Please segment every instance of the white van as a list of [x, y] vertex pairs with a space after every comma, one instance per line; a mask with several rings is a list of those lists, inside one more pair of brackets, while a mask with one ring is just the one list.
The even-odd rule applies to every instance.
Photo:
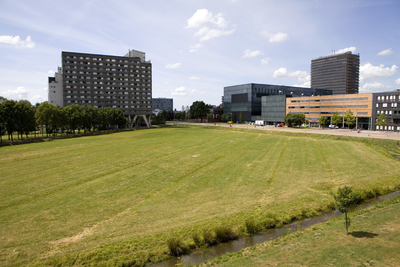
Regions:
[[256, 120], [254, 125], [259, 126], [265, 126], [265, 124], [266, 126], [265, 121], [261, 120]]

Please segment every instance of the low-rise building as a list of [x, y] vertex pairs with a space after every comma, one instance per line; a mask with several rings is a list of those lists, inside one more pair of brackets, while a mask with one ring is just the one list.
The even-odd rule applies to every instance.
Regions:
[[[286, 100], [286, 113], [300, 113], [305, 114], [306, 119], [310, 122], [311, 125], [316, 125], [318, 122], [320, 117], [324, 116], [331, 120], [333, 113], [338, 112], [340, 116], [344, 116], [347, 110], [351, 110], [356, 119], [355, 128], [369, 129], [371, 125], [371, 118], [373, 103], [372, 105], [373, 95], [371, 92], [370, 94], [345, 94], [341, 95], [319, 96], [298, 97], [288, 98]], [[344, 127], [344, 119], [339, 127], [340, 126]]]

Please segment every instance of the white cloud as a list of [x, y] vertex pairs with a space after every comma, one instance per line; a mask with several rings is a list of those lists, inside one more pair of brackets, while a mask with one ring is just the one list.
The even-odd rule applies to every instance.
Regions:
[[171, 95], [176, 95], [181, 96], [186, 95], [186, 88], [181, 86], [181, 87], [176, 88], [175, 90], [171, 90]]
[[266, 31], [262, 31], [264, 32], [261, 32], [261, 35], [268, 39], [270, 43], [277, 42], [282, 42], [286, 40], [287, 40], [288, 36], [286, 33], [275, 33], [277, 34], [270, 33]]
[[[3, 96], [8, 99], [17, 100], [15, 101], [24, 100], [28, 100], [31, 104], [40, 103], [45, 101], [43, 97], [40, 95], [34, 95], [33, 97], [29, 97], [29, 92], [24, 87], [20, 86], [21, 87], [18, 87], [14, 90], [10, 90], [2, 92], [0, 92], [0, 95]], [[47, 88], [43, 88], [45, 89], [43, 90], [47, 92]]]
[[171, 69], [175, 69], [180, 67], [181, 65], [181, 63], [177, 63], [173, 64], [168, 64], [164, 67]]
[[195, 36], [200, 38], [200, 41], [205, 41], [210, 40], [217, 37], [224, 35], [228, 35], [232, 34], [235, 30], [229, 30], [225, 31], [217, 29], [211, 29], [207, 27], [202, 27], [202, 28], [198, 30], [199, 31], [195, 33]]
[[[201, 42], [208, 40], [224, 35], [228, 35], [232, 34], [235, 30], [234, 29], [230, 30], [222, 30], [222, 28], [226, 28], [228, 26], [228, 22], [223, 18], [221, 14], [214, 15], [206, 9], [198, 9], [191, 18], [188, 19], [188, 23], [186, 28], [199, 28], [199, 29], [194, 36], [199, 38]], [[191, 48], [189, 52], [195, 52], [197, 48]]]
[[396, 84], [400, 85], [400, 78], [399, 78], [395, 80], [395, 82]]
[[3, 92], [0, 93], [0, 95], [1, 95], [8, 99], [19, 100], [28, 100], [28, 91], [23, 87], [18, 87], [14, 90], [10, 90]]
[[281, 78], [285, 77], [287, 73], [287, 69], [282, 67], [280, 68], [274, 72], [274, 73], [272, 77], [275, 78]]
[[31, 38], [31, 36], [28, 36], [25, 41], [21, 40], [19, 36], [12, 37], [14, 36], [1, 35], [0, 38], [0, 43], [3, 43], [10, 44], [18, 48], [33, 48], [35, 45]]
[[201, 44], [197, 44], [193, 46], [190, 46], [190, 50], [189, 51], [190, 53], [198, 51], [199, 49], [203, 47], [203, 45]]
[[386, 86], [380, 83], [376, 82], [372, 83], [366, 83], [362, 86], [361, 91], [374, 92], [376, 92], [380, 90], [389, 89], [392, 87], [390, 86]]
[[48, 73], [50, 75], [54, 75], [55, 73], [53, 70], [49, 70]]
[[302, 83], [299, 85], [293, 85], [295, 86], [306, 87], [310, 87], [310, 75], [305, 71], [299, 71], [299, 70], [289, 73], [288, 73], [286, 68], [281, 67], [273, 73], [273, 78], [281, 78], [285, 79], [292, 78], [297, 78], [299, 83]]
[[268, 57], [267, 57], [263, 59], [262, 58], [261, 63], [263, 65], [267, 65], [271, 60], [272, 62], [272, 59]]
[[360, 83], [364, 83], [367, 79], [376, 78], [388, 77], [393, 75], [397, 73], [398, 66], [394, 65], [391, 68], [387, 67], [385, 68], [383, 64], [382, 64], [378, 66], [374, 66], [370, 63], [367, 63], [361, 66], [360, 67]]
[[199, 80], [200, 78], [196, 76], [193, 76], [188, 79], [192, 80]]
[[29, 102], [33, 105], [35, 105], [37, 103], [41, 103], [45, 101], [43, 97], [39, 95], [34, 95], [33, 97], [29, 99]]
[[188, 24], [185, 28], [199, 28], [208, 25], [214, 25], [223, 28], [227, 27], [227, 23], [225, 19], [222, 16], [222, 14], [218, 14], [214, 17], [211, 12], [210, 12], [206, 9], [200, 9], [196, 11], [192, 17], [188, 19]]
[[166, 81], [168, 82], [165, 82], [166, 85], [170, 83], [171, 82]]
[[246, 49], [244, 52], [244, 56], [243, 54], [242, 58], [248, 58], [255, 57], [260, 55], [264, 55], [264, 53], [262, 53], [262, 52], [258, 50], [254, 51], [249, 50], [251, 49]]
[[335, 52], [335, 54], [339, 54], [344, 53], [350, 51], [353, 53], [356, 51], [356, 47], [352, 46], [354, 47], [351, 47], [340, 49], [339, 50]]
[[192, 89], [191, 92], [192, 93], [196, 92], [196, 89]]
[[385, 50], [384, 50], [380, 52], [377, 54], [378, 56], [389, 55], [393, 53], [392, 49], [390, 48]]

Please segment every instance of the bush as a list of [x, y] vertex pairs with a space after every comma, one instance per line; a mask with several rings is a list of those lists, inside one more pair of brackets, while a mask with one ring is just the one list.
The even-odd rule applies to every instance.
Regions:
[[183, 254], [186, 254], [189, 250], [185, 243], [179, 238], [170, 238], [167, 242], [168, 248], [170, 252], [171, 255], [175, 256], [179, 256]]
[[206, 244], [210, 246], [214, 244], [215, 244], [215, 238], [213, 233], [209, 230], [204, 230], [203, 233], [203, 239]]
[[200, 235], [198, 233], [194, 233], [196, 234], [193, 234], [192, 238], [197, 247], [201, 247], [203, 244], [203, 240], [202, 240]]
[[275, 227], [275, 223], [276, 223], [275, 219], [267, 217], [267, 218], [264, 219], [260, 222], [262, 226], [266, 229], [269, 229]]
[[231, 227], [225, 226], [221, 226], [214, 229], [215, 233], [216, 242], [220, 243], [222, 242], [226, 242], [232, 240], [237, 239], [237, 236]]
[[247, 233], [252, 234], [257, 234], [255, 233], [259, 232], [260, 228], [258, 224], [257, 223], [254, 218], [250, 218], [245, 221], [245, 226]]

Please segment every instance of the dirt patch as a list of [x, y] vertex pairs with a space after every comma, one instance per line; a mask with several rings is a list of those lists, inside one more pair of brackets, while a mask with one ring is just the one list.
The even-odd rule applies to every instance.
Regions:
[[88, 236], [92, 235], [95, 228], [97, 228], [98, 225], [94, 225], [94, 226], [90, 228], [86, 228], [80, 233], [71, 237], [68, 237], [54, 241], [50, 241], [49, 243], [54, 245], [61, 244], [67, 244], [76, 242], [87, 236]]

